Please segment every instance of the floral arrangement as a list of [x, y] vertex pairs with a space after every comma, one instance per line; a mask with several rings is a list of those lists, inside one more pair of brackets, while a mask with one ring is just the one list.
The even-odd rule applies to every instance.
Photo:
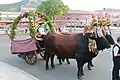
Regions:
[[33, 37], [34, 37], [35, 33], [36, 35], [35, 26], [36, 28], [35, 21], [36, 23], [35, 13], [31, 12], [30, 12], [28, 17], [29, 21], [29, 25], [31, 26], [30, 29], [30, 36]]
[[95, 16], [93, 17], [92, 18], [91, 26], [95, 27], [102, 26], [106, 26], [104, 25], [110, 26], [111, 24], [110, 23], [110, 19], [105, 19], [104, 17], [100, 18], [101, 17], [96, 18]]
[[96, 16], [94, 15], [92, 15], [92, 21], [91, 26], [95, 27], [98, 26], [98, 21]]
[[95, 19], [93, 19], [91, 24], [93, 27], [98, 26], [98, 21]]
[[13, 40], [15, 37], [16, 33], [15, 28], [16, 30], [17, 26], [22, 18], [27, 17], [29, 14], [27, 12], [22, 15], [18, 16], [10, 26], [10, 30], [9, 28], [10, 32], [11, 33], [7, 35], [9, 35], [11, 40]]
[[22, 15], [18, 16], [10, 26], [10, 27], [9, 31], [10, 29], [10, 34], [8, 34], [8, 35], [12, 41], [15, 37], [16, 33], [15, 29], [16, 31], [17, 26], [19, 23], [21, 19], [25, 17], [26, 19], [28, 17], [30, 27], [30, 31], [29, 35], [32, 37], [34, 37], [34, 36], [36, 33], [35, 29], [36, 27], [36, 16], [43, 19], [41, 15], [43, 14], [39, 14], [34, 12], [28, 12], [30, 13], [27, 12]]

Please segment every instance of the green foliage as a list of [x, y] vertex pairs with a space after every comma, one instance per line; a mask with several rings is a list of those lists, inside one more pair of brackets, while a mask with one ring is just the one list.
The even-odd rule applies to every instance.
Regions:
[[[54, 22], [54, 21], [57, 16], [61, 16], [63, 14], [67, 13], [69, 11], [69, 7], [62, 2], [62, 0], [46, 0], [38, 7], [37, 12], [39, 12], [43, 13], [48, 16], [49, 20], [48, 21]], [[55, 32], [53, 26], [53, 25], [48, 23], [49, 26], [51, 31]]]
[[37, 11], [44, 13], [48, 16], [50, 16], [48, 17], [52, 20], [54, 20], [56, 16], [59, 16], [63, 14], [68, 12], [69, 10], [68, 6], [64, 4], [61, 0], [47, 0], [45, 1], [38, 7]]
[[29, 13], [29, 18], [28, 16], [29, 20], [29, 25], [31, 26], [30, 29], [30, 36], [33, 37], [34, 37], [35, 33], [36, 35], [35, 26], [36, 28], [35, 23], [35, 19], [36, 21], [35, 17], [35, 13], [31, 13], [33, 12]]
[[15, 28], [16, 30], [17, 26], [22, 18], [27, 17], [28, 17], [29, 21], [30, 29], [30, 36], [33, 37], [34, 37], [35, 33], [36, 35], [35, 28], [35, 13], [31, 12], [27, 13], [27, 12], [22, 15], [18, 16], [10, 26], [10, 38], [12, 41], [15, 37], [16, 33]]
[[0, 11], [19, 11], [20, 10], [20, 6], [24, 3], [22, 2], [23, 1], [11, 4], [0, 4]]
[[52, 32], [56, 32], [56, 31], [49, 17], [44, 14], [41, 15], [43, 16], [41, 16], [43, 20], [43, 23], [47, 23], [51, 31]]

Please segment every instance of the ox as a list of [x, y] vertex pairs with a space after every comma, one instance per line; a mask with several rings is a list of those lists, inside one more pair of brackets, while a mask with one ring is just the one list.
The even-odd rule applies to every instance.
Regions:
[[91, 37], [92, 33], [87, 33], [84, 37], [82, 33], [76, 34], [64, 35], [52, 33], [48, 33], [44, 38], [45, 51], [46, 63], [46, 70], [50, 69], [49, 68], [48, 64], [49, 60], [50, 57], [51, 59], [51, 67], [53, 68], [55, 67], [54, 62], [54, 56], [56, 55], [62, 58], [63, 57], [69, 58], [76, 59], [77, 63], [77, 66], [78, 70], [77, 75], [78, 79], [81, 79], [82, 77], [82, 75], [84, 75], [83, 71], [83, 67], [85, 63], [91, 60], [93, 60], [91, 59], [97, 55], [97, 54], [90, 52], [89, 53], [88, 44], [88, 38], [95, 39], [97, 43], [98, 44], [100, 44], [100, 41], [102, 46], [100, 46], [98, 45], [98, 49], [101, 50], [105, 49], [106, 48], [110, 48], [110, 45], [108, 41], [102, 38], [96, 38], [96, 40], [92, 35]]

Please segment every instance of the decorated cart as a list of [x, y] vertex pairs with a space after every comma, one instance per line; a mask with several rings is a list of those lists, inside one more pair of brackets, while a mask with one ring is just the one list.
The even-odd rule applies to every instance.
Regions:
[[[41, 23], [45, 22], [44, 20], [45, 16], [44, 18], [43, 15], [39, 13], [40, 14], [33, 12], [27, 12], [25, 13], [24, 14], [17, 17], [11, 25], [9, 30], [9, 34], [8, 34], [11, 40], [11, 47], [10, 45], [11, 53], [14, 54], [15, 54], [26, 61], [28, 64], [33, 65], [37, 62], [37, 54], [40, 54], [43, 59], [45, 59], [44, 54], [45, 50], [44, 52], [44, 47], [41, 47], [40, 43], [39, 45], [35, 37], [36, 31], [35, 32], [36, 27], [36, 23], [39, 24], [39, 22], [43, 22]], [[15, 31], [17, 27], [17, 25], [20, 21], [22, 18], [28, 18], [30, 28], [29, 31], [30, 31], [29, 34], [31, 37], [31, 38], [23, 40], [17, 40], [15, 39], [16, 31]]]

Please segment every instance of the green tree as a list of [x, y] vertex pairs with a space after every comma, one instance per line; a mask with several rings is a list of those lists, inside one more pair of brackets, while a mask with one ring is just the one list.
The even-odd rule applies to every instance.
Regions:
[[[63, 14], [67, 13], [69, 11], [69, 7], [62, 2], [62, 0], [46, 0], [38, 7], [37, 12], [45, 13], [43, 14], [47, 15], [48, 19], [49, 17], [50, 22], [54, 22], [55, 18], [62, 15]], [[50, 25], [48, 24], [50, 28], [50, 29], [54, 29], [53, 26], [53, 24]], [[55, 30], [50, 30], [53, 32], [55, 32]]]

